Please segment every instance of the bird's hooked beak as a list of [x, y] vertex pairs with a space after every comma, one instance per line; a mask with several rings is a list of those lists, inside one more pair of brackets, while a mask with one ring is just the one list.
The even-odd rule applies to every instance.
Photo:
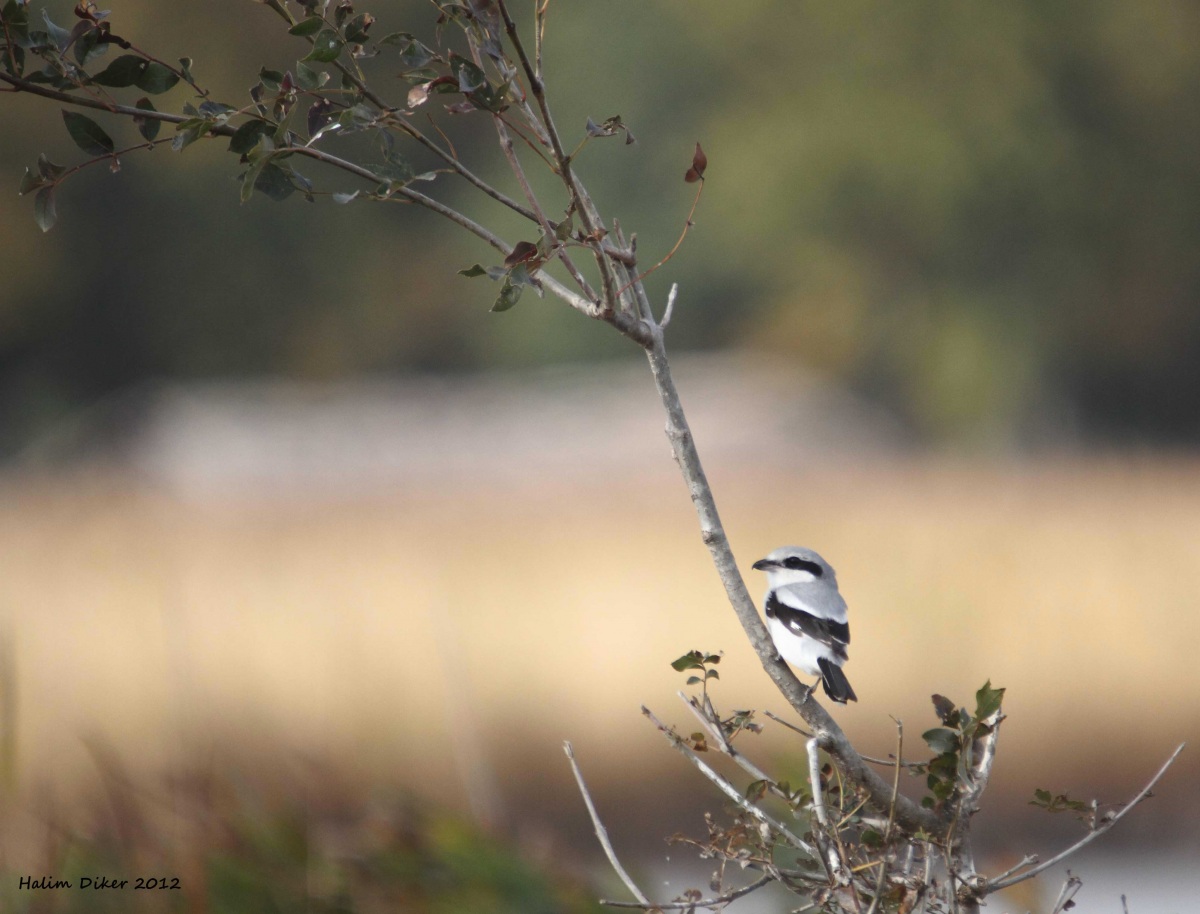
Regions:
[[752, 569], [763, 571], [772, 570], [780, 567], [778, 563], [769, 559], [765, 558], [757, 561], [752, 565]]

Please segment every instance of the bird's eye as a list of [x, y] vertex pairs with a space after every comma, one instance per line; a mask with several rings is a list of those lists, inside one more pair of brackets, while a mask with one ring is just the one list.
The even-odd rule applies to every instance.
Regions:
[[816, 577], [821, 577], [824, 571], [818, 563], [795, 556], [791, 556], [783, 561], [784, 566], [790, 569], [807, 571]]

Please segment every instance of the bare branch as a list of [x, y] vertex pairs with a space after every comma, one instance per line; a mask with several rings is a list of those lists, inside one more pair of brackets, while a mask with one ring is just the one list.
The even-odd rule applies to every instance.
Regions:
[[[613, 267], [601, 249], [604, 226], [598, 211], [586, 189], [574, 174], [571, 159], [566, 153], [549, 108], [543, 80], [530, 61], [513, 19], [504, 0], [496, 0], [510, 42], [515, 49], [541, 114], [541, 124], [547, 141], [552, 149], [559, 173], [575, 204], [587, 236], [594, 251], [605, 289], [605, 298], [615, 310], [619, 299]], [[527, 115], [532, 126], [537, 126], [537, 119]]]
[[[554, 232], [545, 213], [539, 203], [516, 153], [510, 136], [502, 118], [496, 115], [493, 119], [497, 132], [500, 145], [511, 170], [518, 181], [535, 215], [535, 219], [547, 239], [554, 239]], [[597, 299], [596, 293], [579, 271], [562, 245], [556, 245], [555, 252], [566, 268], [572, 278], [588, 300], [595, 303]]]
[[[683, 229], [675, 244], [665, 256], [651, 267], [631, 280], [628, 284], [640, 283], [674, 257], [683, 243], [691, 228], [694, 224], [692, 220], [699, 203], [705, 183], [701, 177], [693, 202]], [[627, 286], [620, 289], [622, 293]]]
[[698, 908], [715, 907], [725, 905], [754, 891], [774, 881], [775, 877], [768, 873], [749, 885], [731, 891], [715, 898], [696, 901], [675, 902], [654, 904], [646, 904], [627, 902], [620, 902], [601, 899], [599, 904], [611, 907], [632, 908], [647, 910], [694, 910]]
[[999, 728], [1005, 717], [998, 708], [996, 711], [978, 722], [982, 734], [973, 741], [972, 748], [972, 763], [970, 771], [970, 787], [960, 800], [958, 806], [958, 816], [968, 818], [976, 813], [988, 783], [995, 758]]
[[987, 881], [982, 894], [989, 894], [1030, 879], [1070, 856], [1108, 831], [1133, 808], [1150, 795], [1152, 789], [1163, 776], [1185, 747], [1187, 743], [1181, 743], [1158, 771], [1142, 789], [1124, 808], [1110, 818], [1102, 822], [1082, 839], [1048, 860], [1023, 873], [1005, 878], [999, 877]]
[[[886, 810], [891, 806], [891, 788], [879, 774], [869, 768], [840, 728], [780, 658], [742, 578], [726, 535], [671, 373], [661, 328], [650, 328], [652, 342], [647, 348], [647, 354], [667, 418], [667, 434], [699, 519], [702, 540], [706, 545], [731, 605], [762, 665], [782, 694], [813, 729], [821, 745], [847, 779], [867, 792], [875, 809]], [[922, 829], [931, 833], [941, 831], [944, 826], [940, 817], [901, 795], [896, 802], [896, 823], [909, 833]]]
[[797, 836], [786, 826], [766, 813], [754, 804], [750, 802], [725, 778], [709, 766], [687, 747], [679, 737], [665, 725], [647, 708], [643, 706], [641, 711], [677, 749], [707, 778], [740, 807], [761, 822], [785, 837], [795, 847], [815, 856], [817, 852], [812, 846]]
[[[824, 834], [836, 834], [836, 830], [832, 828], [825, 801], [820, 778], [819, 747], [818, 739], [814, 737], [808, 741], [807, 745], [809, 777], [813, 800], [813, 810]], [[840, 884], [849, 885], [850, 877], [836, 846], [828, 841], [822, 841], [815, 829], [814, 837], [819, 845], [824, 843], [824, 859], [831, 876]]]
[[1038, 863], [1039, 859], [1038, 855], [1037, 854], [1027, 855], [1020, 861], [1012, 867], [990, 880], [992, 882], [999, 882], [1023, 868]]
[[889, 815], [882, 842], [884, 856], [881, 861], [880, 873], [875, 889], [875, 893], [870, 906], [865, 914], [875, 914], [882, 898], [883, 889], [888, 876], [887, 859], [887, 849], [890, 841], [895, 819], [895, 802], [899, 794], [899, 781], [903, 751], [903, 725], [900, 720], [893, 718], [897, 728], [897, 746], [896, 750], [892, 791], [893, 802], [889, 810]]
[[[178, 124], [193, 119], [191, 117], [101, 101], [90, 97], [81, 97], [26, 80], [9, 73], [0, 71], [0, 81], [13, 86], [17, 90], [75, 106], [93, 109], [126, 116]], [[232, 136], [236, 129], [228, 125], [216, 125], [209, 133], [222, 136]]]
[[1073, 906], [1072, 900], [1082, 885], [1082, 881], [1079, 877], [1072, 875], [1068, 870], [1068, 876], [1052, 909], [1051, 914], [1060, 914]]
[[665, 330], [668, 326], [672, 318], [674, 307], [678, 293], [678, 283], [673, 283], [669, 292], [667, 301], [663, 317], [660, 323], [660, 327]]
[[571, 765], [577, 783], [594, 826], [597, 837], [610, 863], [624, 884], [639, 902], [638, 907], [650, 908], [654, 907], [633, 881], [619, 861], [608, 837], [607, 831], [599, 817], [578, 765], [575, 759], [572, 744], [568, 741], [564, 741], [564, 751]]

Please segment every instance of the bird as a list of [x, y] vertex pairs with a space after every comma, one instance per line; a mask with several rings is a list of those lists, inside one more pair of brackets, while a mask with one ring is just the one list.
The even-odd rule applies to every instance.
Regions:
[[[782, 658], [808, 675], [817, 676], [829, 698], [840, 703], [859, 700], [841, 668], [848, 660], [847, 648], [850, 638], [846, 603], [838, 589], [836, 574], [832, 566], [815, 551], [800, 546], [783, 546], [752, 565], [753, 569], [767, 572], [768, 588], [763, 601], [768, 629]], [[810, 695], [816, 687], [815, 681], [809, 688]]]

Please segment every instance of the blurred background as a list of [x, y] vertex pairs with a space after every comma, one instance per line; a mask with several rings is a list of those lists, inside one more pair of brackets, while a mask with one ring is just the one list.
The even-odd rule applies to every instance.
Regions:
[[[237, 164], [220, 143], [198, 143], [179, 155], [161, 150], [76, 176], [58, 195], [59, 225], [42, 236], [25, 197], [0, 207], [0, 658], [5, 870], [42, 875], [155, 859], [204, 886], [213, 911], [258, 892], [280, 908], [349, 891], [350, 909], [481, 910], [570, 910], [609, 885], [560, 745], [571, 738], [617, 846], [661, 899], [708, 878], [666, 835], [703, 833], [702, 812], [722, 804], [639, 714], [641, 703], [686, 727], [671, 660], [688, 650], [724, 651], [718, 705], [785, 711], [727, 607], [663, 437], [661, 412], [642, 355], [608, 328], [531, 294], [506, 314], [487, 313], [496, 289], [455, 273], [493, 252], [419, 210], [238, 198]], [[984, 679], [1008, 688], [1005, 731], [982, 830], [993, 868], [1063, 845], [1081, 826], [1026, 805], [1036, 787], [1115, 804], [1131, 798], [1176, 745], [1200, 731], [1200, 682], [1192, 655], [1200, 638], [1200, 155], [1200, 10], [1190, 3], [695, 3], [553, 4], [545, 55], [556, 121], [567, 136], [619, 113], [639, 142], [593, 141], [576, 163], [605, 214], [637, 234], [643, 263], [663, 257], [683, 228], [694, 189], [680, 180], [699, 138], [711, 162], [695, 227], [677, 255], [648, 281], [657, 302], [681, 284], [670, 335], [682, 394], [742, 568], [787, 541], [816, 547], [836, 566], [856, 624], [850, 672], [861, 703], [834, 712], [863, 751], [886, 755], [900, 716], [911, 739], [932, 723], [933, 691], [968, 705]], [[1150, 802], [1075, 862], [1087, 911], [1184, 911], [1197, 890], [1199, 756], [1189, 747]], [[164, 60], [186, 55], [217, 98], [241, 105], [261, 66], [286, 69], [302, 52], [265, 7], [238, 0], [179, 6], [128, 0], [115, 11], [115, 30]], [[4, 95], [0, 179], [13, 189], [40, 152], [67, 165], [79, 159], [53, 103]], [[342, 862], [404, 860], [443, 883], [367, 897], [344, 888]], [[448, 128], [467, 164], [516, 197], [487, 124], [462, 117]], [[375, 31], [434, 35], [433, 5], [401, 1], [376, 9]], [[524, 229], [449, 182], [433, 189], [515, 241]], [[769, 725], [759, 755], [780, 771], [802, 770], [802, 747]], [[492, 854], [501, 879], [466, 897], [437, 894]], [[1037, 911], [1061, 884], [1062, 867], [1008, 902]], [[71, 3], [46, 3], [56, 22], [69, 22]], [[404, 91], [381, 61], [379, 86]], [[32, 902], [3, 887], [16, 911]], [[180, 89], [155, 104], [179, 109]], [[321, 189], [355, 189], [334, 176]]]

